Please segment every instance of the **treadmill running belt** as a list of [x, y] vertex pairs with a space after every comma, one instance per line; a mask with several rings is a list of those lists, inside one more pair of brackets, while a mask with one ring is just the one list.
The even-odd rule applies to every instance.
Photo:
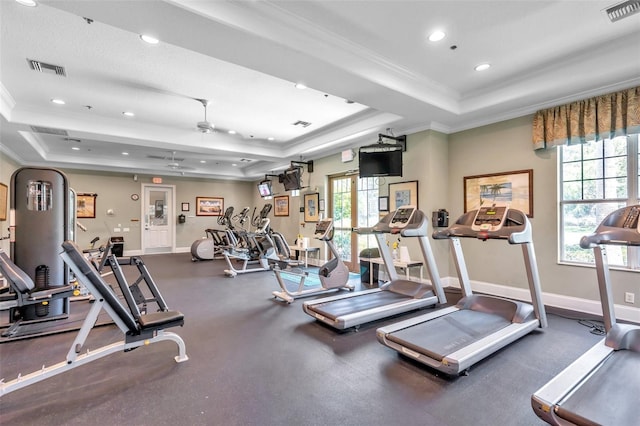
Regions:
[[318, 304], [313, 306], [314, 311], [322, 315], [335, 321], [338, 318], [344, 315], [356, 313], [402, 301], [413, 299], [410, 297], [384, 290], [378, 292], [368, 293], [358, 296], [345, 298]]
[[395, 342], [407, 348], [437, 360], [441, 360], [448, 355], [511, 324], [512, 323], [501, 316], [467, 309], [463, 309], [398, 331], [386, 336], [388, 340]]
[[640, 392], [640, 353], [629, 350], [621, 350], [612, 353], [594, 374], [565, 401], [560, 404], [556, 411], [559, 416], [578, 424], [611, 425], [619, 426], [640, 424], [640, 406], [638, 396]]

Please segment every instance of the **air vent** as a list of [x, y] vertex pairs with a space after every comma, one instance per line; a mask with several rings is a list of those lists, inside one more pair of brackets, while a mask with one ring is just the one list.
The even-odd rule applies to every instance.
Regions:
[[66, 137], [62, 139], [68, 142], [72, 142], [81, 143], [81, 141], [80, 139], [74, 138], [73, 138]]
[[640, 0], [628, 0], [613, 6], [606, 9], [606, 12], [611, 22], [615, 22], [640, 12]]
[[38, 133], [48, 134], [62, 136], [68, 136], [68, 132], [65, 130], [36, 126], [31, 126], [32, 131]]
[[307, 127], [311, 125], [312, 123], [300, 120], [297, 121], [291, 124], [295, 126], [301, 126], [306, 128]]
[[31, 59], [27, 59], [28, 62], [31, 69], [40, 72], [49, 74], [53, 74], [61, 76], [66, 77], [66, 73], [64, 67], [56, 65], [46, 63]]
[[240, 162], [246, 162], [248, 163], [253, 161], [254, 160], [243, 158], [242, 159], [241, 157]]
[[147, 155], [147, 158], [161, 160], [165, 160], [175, 162], [181, 162], [185, 160], [184, 158], [175, 158], [169, 155], [169, 156], [148, 155]]

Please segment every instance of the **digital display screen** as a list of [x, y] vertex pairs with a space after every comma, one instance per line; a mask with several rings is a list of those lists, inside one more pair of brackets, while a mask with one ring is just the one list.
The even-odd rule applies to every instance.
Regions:
[[392, 176], [402, 176], [402, 150], [395, 150], [393, 151], [377, 151], [371, 152], [359, 151], [359, 177]]
[[271, 183], [270, 181], [265, 181], [267, 182], [262, 182], [258, 184], [258, 189], [261, 197], [272, 196]]

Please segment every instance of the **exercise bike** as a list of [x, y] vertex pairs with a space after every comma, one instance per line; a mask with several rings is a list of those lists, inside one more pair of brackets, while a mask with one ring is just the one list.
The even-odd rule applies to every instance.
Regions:
[[349, 270], [342, 260], [332, 241], [334, 233], [333, 220], [330, 218], [319, 221], [316, 227], [314, 234], [314, 238], [325, 242], [334, 257], [319, 267], [318, 276], [320, 284], [309, 288], [305, 288], [305, 281], [312, 277], [308, 273], [298, 268], [283, 270], [276, 265], [273, 269], [280, 287], [282, 291], [272, 291], [273, 296], [282, 300], [290, 304], [297, 298], [321, 294], [336, 290], [345, 289], [350, 291], [354, 291], [354, 285], [348, 284], [349, 276]]

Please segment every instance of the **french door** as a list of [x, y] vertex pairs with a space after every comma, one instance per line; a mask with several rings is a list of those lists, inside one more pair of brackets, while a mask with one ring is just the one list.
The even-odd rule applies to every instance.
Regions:
[[372, 226], [379, 221], [378, 204], [378, 186], [376, 178], [365, 178], [361, 179], [356, 176], [337, 175], [329, 177], [329, 197], [330, 203], [328, 207], [334, 222], [334, 235], [333, 242], [341, 256], [342, 260], [352, 272], [359, 272], [359, 266], [358, 255], [363, 249], [377, 247], [375, 240], [372, 236], [358, 235], [352, 228]]

